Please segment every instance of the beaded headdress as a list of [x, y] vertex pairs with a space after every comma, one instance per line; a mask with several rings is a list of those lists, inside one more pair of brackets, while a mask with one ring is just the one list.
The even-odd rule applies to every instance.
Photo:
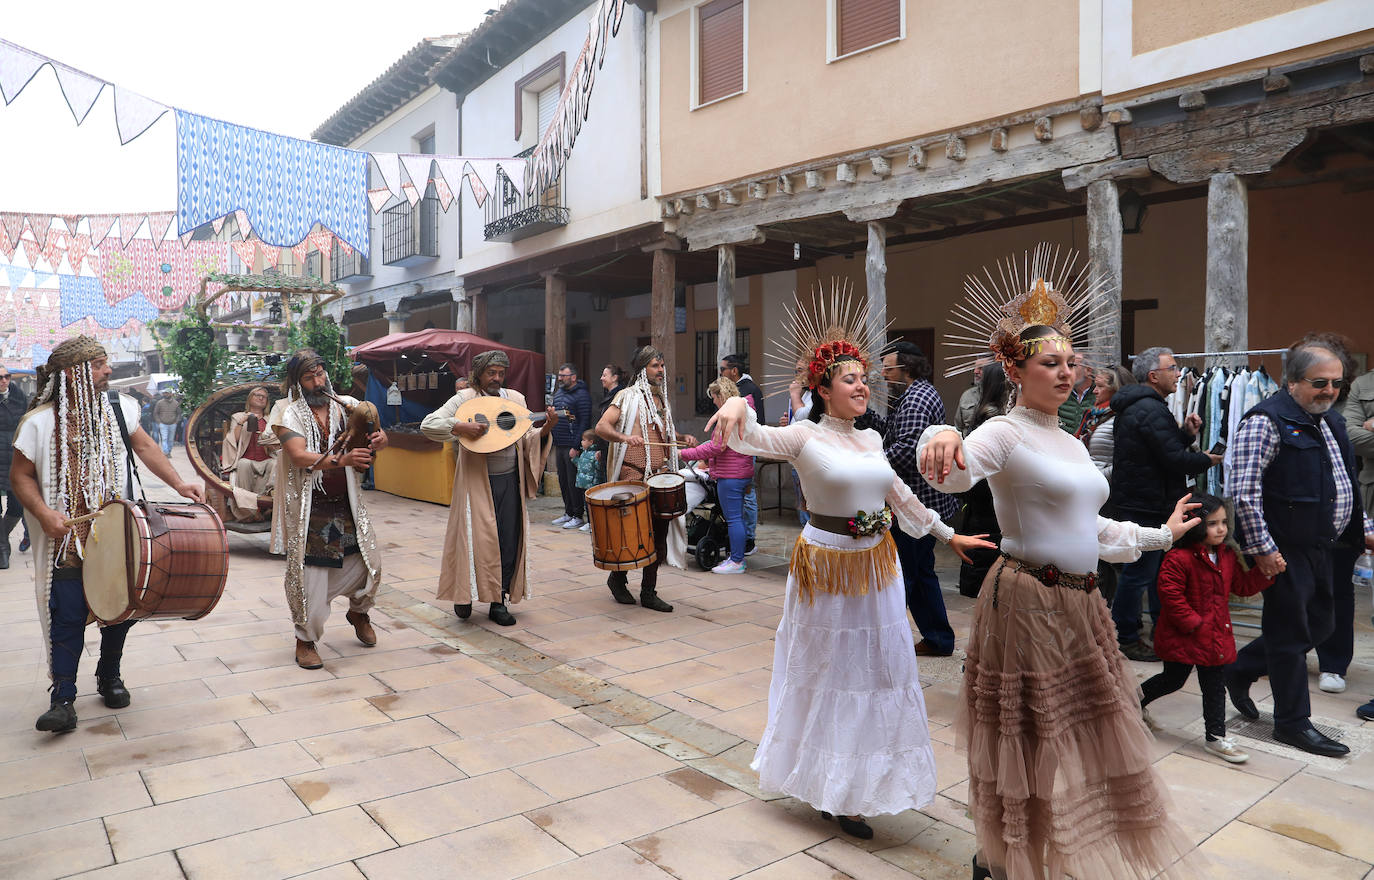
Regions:
[[[964, 282], [965, 301], [955, 305], [949, 322], [955, 330], [944, 335], [944, 346], [956, 350], [948, 356], [947, 377], [973, 370], [989, 353], [1005, 366], [1035, 354], [1046, 345], [1058, 341], [1070, 343], [1084, 364], [1107, 363], [1110, 359], [1094, 349], [1093, 341], [1116, 319], [1110, 310], [1102, 307], [1104, 296], [1112, 291], [1111, 279], [1073, 250], [1042, 242], [1018, 260], [1015, 254], [997, 262], [995, 276], [991, 267], [984, 267], [982, 277], [971, 273]], [[1022, 342], [1019, 335], [1028, 327], [1038, 325], [1052, 327], [1057, 333]]]
[[786, 309], [780, 341], [783, 353], [766, 355], [777, 371], [770, 379], [785, 386], [795, 380], [813, 391], [836, 366], [846, 360], [858, 360], [867, 373], [873, 373], [878, 359], [882, 356], [887, 325], [877, 325], [866, 301], [860, 305], [855, 304], [853, 284], [847, 279], [833, 279], [828, 293], [813, 286], [809, 308], [798, 299]]

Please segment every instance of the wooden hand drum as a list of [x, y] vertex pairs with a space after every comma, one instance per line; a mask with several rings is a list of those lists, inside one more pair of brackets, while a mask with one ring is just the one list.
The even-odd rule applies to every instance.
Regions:
[[222, 595], [227, 575], [227, 541], [224, 526], [215, 511], [206, 504], [151, 502], [147, 505], [119, 499], [104, 506], [94, 520], [84, 553], [83, 584], [87, 604], [92, 614], [105, 625], [130, 619], [161, 618], [200, 619], [213, 609]]
[[594, 565], [604, 570], [621, 571], [642, 568], [657, 561], [653, 525], [650, 513], [649, 488], [642, 482], [622, 481], [603, 484], [587, 489], [585, 499], [592, 536]]

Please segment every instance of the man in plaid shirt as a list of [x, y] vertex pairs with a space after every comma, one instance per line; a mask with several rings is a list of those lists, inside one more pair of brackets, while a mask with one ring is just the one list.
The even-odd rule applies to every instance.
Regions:
[[1261, 635], [1243, 648], [1227, 671], [1226, 685], [1234, 706], [1249, 719], [1259, 718], [1258, 708], [1248, 694], [1249, 685], [1262, 675], [1269, 675], [1274, 702], [1274, 739], [1302, 750], [1331, 758], [1346, 755], [1350, 748], [1319, 733], [1312, 725], [1305, 654], [1333, 632], [1334, 614], [1331, 551], [1336, 544], [1374, 546], [1374, 527], [1359, 505], [1356, 490], [1354, 456], [1343, 419], [1331, 410], [1344, 381], [1342, 362], [1332, 348], [1307, 343], [1291, 354], [1285, 369], [1286, 388], [1250, 410], [1233, 436], [1234, 467], [1231, 475], [1240, 544], [1263, 574], [1277, 579], [1264, 593]]
[[[949, 520], [961, 505], [955, 496], [935, 491], [920, 475], [917, 453], [918, 441], [928, 425], [945, 423], [945, 409], [941, 398], [929, 380], [932, 373], [931, 366], [919, 347], [909, 342], [898, 342], [883, 359], [883, 377], [894, 395], [900, 392], [892, 412], [885, 420], [875, 417], [873, 426], [882, 433], [884, 450], [892, 468], [908, 485], [925, 506], [939, 514], [943, 520]], [[894, 523], [892, 530], [903, 572], [908, 607], [922, 637], [916, 648], [917, 655], [950, 656], [954, 648], [954, 633], [948, 619], [935, 566], [934, 534], [918, 538], [907, 535]]]

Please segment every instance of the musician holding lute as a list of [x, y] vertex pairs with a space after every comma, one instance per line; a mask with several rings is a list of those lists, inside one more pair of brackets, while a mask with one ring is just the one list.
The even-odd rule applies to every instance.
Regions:
[[373, 461], [373, 452], [387, 445], [387, 434], [380, 429], [375, 406], [364, 401], [334, 395], [324, 360], [313, 350], [301, 349], [287, 363], [283, 398], [275, 404], [268, 421], [281, 442], [273, 510], [271, 551], [286, 554], [285, 592], [296, 634], [296, 663], [307, 670], [323, 667], [316, 643], [323, 633], [333, 599], [345, 596], [349, 601], [348, 619], [360, 644], [372, 648], [378, 640], [368, 617], [382, 575], [380, 551], [360, 491], [361, 478]]
[[526, 569], [527, 500], [536, 496], [551, 447], [550, 433], [560, 417], [551, 405], [543, 414], [530, 414], [523, 394], [504, 386], [510, 358], [501, 350], [487, 350], [472, 357], [470, 387], [460, 391], [422, 422], [421, 431], [435, 442], [459, 441], [456, 472], [448, 519], [437, 598], [451, 603], [460, 620], [470, 617], [474, 601], [489, 602], [489, 619], [500, 625], [513, 625], [516, 620], [506, 605], [519, 603], [528, 595]]
[[[129, 448], [160, 479], [185, 498], [203, 501], [201, 487], [183, 480], [156, 442], [138, 425], [139, 407], [132, 399], [119, 395], [117, 411], [106, 393], [112, 370], [105, 349], [92, 337], [80, 335], [61, 342], [38, 369], [38, 389], [29, 410], [16, 429], [10, 482], [25, 510], [33, 542], [35, 589], [52, 687], [50, 708], [35, 722], [38, 731], [59, 732], [74, 730], [78, 719], [72, 704], [77, 692], [76, 679], [89, 612], [83, 582], [83, 561], [94, 518], [109, 501], [124, 497], [128, 481]], [[132, 699], [120, 676], [120, 659], [131, 620], [102, 628], [100, 656], [96, 669], [97, 690], [108, 708], [128, 707]]]

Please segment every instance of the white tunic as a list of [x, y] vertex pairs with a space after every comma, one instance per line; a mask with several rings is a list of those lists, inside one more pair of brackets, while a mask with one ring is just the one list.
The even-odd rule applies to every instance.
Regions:
[[[900, 567], [886, 584], [871, 583], [865, 596], [816, 591], [811, 602], [800, 595], [796, 578], [789, 575], [782, 619], [777, 630], [767, 725], [753, 763], [764, 791], [788, 793], [820, 810], [839, 815], [877, 815], [919, 808], [934, 800], [936, 775]], [[743, 440], [734, 436], [727, 442], [739, 452], [789, 460], [797, 470], [810, 509], [819, 514], [849, 517], [860, 511], [875, 512], [890, 504], [908, 533], [918, 537], [933, 531], [946, 541], [953, 532], [917, 499], [887, 463], [876, 431], [856, 431], [850, 423], [824, 416], [821, 423], [797, 422], [782, 428], [760, 426], [750, 412]], [[851, 551], [870, 549], [888, 538], [884, 535], [856, 538], [826, 532], [808, 524], [801, 537], [813, 545]]]
[[[953, 468], [942, 484], [931, 482], [938, 490], [962, 493], [983, 478], [989, 482], [1003, 538], [1001, 546], [1004, 552], [1037, 566], [1052, 563], [1067, 573], [1096, 572], [1099, 557], [1109, 562], [1129, 562], [1138, 559], [1142, 550], [1167, 549], [1172, 543], [1169, 529], [1144, 527], [1101, 517], [1098, 512], [1110, 493], [1108, 482], [1094, 464], [1081, 441], [1059, 428], [1057, 416], [1018, 406], [1006, 416], [991, 418], [962, 441], [967, 469]], [[924, 431], [918, 449], [919, 455], [938, 432], [957, 430], [951, 426], [931, 425]]]

